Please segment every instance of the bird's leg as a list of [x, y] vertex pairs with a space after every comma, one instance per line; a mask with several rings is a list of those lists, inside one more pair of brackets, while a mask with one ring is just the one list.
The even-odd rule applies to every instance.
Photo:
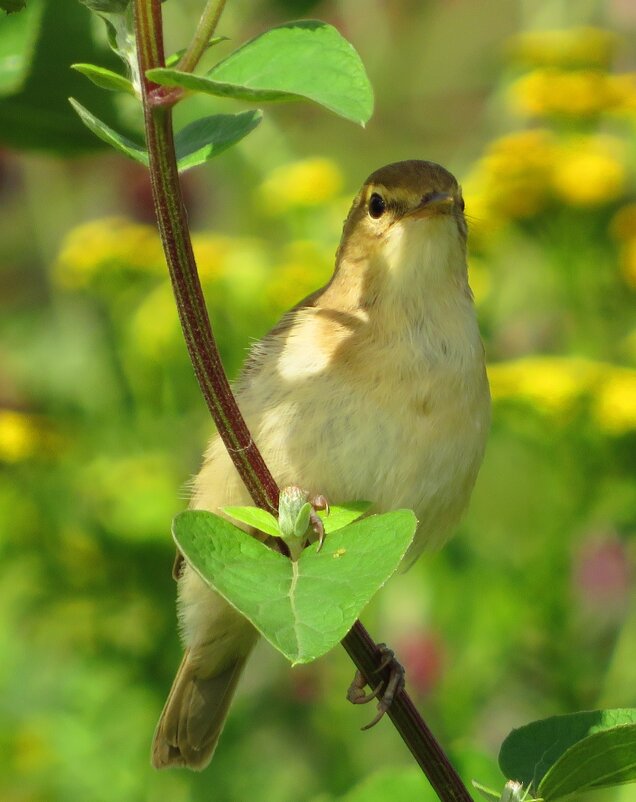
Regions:
[[358, 669], [347, 693], [347, 700], [354, 704], [365, 704], [375, 699], [379, 699], [377, 707], [378, 712], [372, 721], [360, 729], [368, 730], [377, 724], [390, 707], [396, 695], [405, 685], [405, 670], [395, 657], [393, 651], [384, 644], [378, 644], [381, 657], [380, 662], [373, 673], [377, 674], [389, 669], [388, 678], [381, 678], [380, 682], [369, 692], [364, 693], [364, 687], [371, 684]]

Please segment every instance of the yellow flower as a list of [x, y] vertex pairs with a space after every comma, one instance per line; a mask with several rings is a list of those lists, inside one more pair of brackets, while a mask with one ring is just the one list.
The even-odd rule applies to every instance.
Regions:
[[575, 138], [566, 142], [559, 148], [559, 155], [553, 173], [553, 184], [556, 194], [566, 202], [578, 206], [593, 206], [615, 200], [623, 192], [626, 181], [626, 168], [624, 163], [622, 142], [612, 137], [599, 135]]
[[609, 31], [592, 27], [580, 27], [562, 30], [550, 30], [525, 32], [513, 38], [508, 49], [515, 60], [528, 65], [537, 66], [575, 67], [584, 66], [603, 68], [609, 65], [616, 48], [617, 36]]
[[54, 267], [53, 278], [62, 286], [69, 289], [78, 289], [88, 286], [103, 273], [111, 271], [131, 270], [142, 272], [159, 273], [165, 270], [161, 245], [156, 229], [152, 226], [133, 223], [124, 218], [115, 217], [98, 219], [81, 225], [69, 232], [64, 241], [59, 255]]
[[498, 400], [519, 398], [530, 402], [543, 411], [554, 413], [566, 411], [583, 393], [588, 392], [602, 372], [599, 363], [580, 358], [540, 356], [533, 356], [507, 362], [497, 363], [489, 365], [488, 372], [493, 399]]
[[0, 410], [0, 460], [9, 463], [15, 463], [28, 459], [49, 445], [50, 435], [46, 430], [42, 422], [33, 416], [10, 410]]
[[597, 420], [601, 428], [610, 434], [620, 435], [636, 428], [636, 370], [625, 368], [612, 367], [605, 379], [599, 387], [594, 409]]
[[617, 77], [603, 72], [592, 70], [564, 71], [551, 68], [535, 70], [515, 81], [510, 88], [510, 96], [514, 107], [523, 114], [540, 117], [561, 115], [575, 117], [588, 117], [620, 108], [625, 104], [627, 88]]
[[146, 357], [160, 361], [164, 359], [168, 348], [172, 345], [181, 342], [181, 335], [179, 322], [171, 285], [167, 280], [147, 294], [138, 307], [130, 320], [129, 327], [132, 347]]
[[636, 428], [636, 370], [605, 363], [574, 357], [533, 356], [507, 362], [488, 365], [488, 372], [493, 400], [518, 399], [528, 401], [541, 411], [554, 414], [563, 414], [568, 412], [578, 400], [584, 396], [590, 397], [593, 416], [600, 429], [608, 434], [619, 435]]
[[229, 237], [207, 233], [197, 233], [192, 236], [193, 249], [201, 281], [207, 281], [217, 278], [224, 272], [227, 260], [230, 255], [235, 242]]
[[324, 158], [312, 158], [278, 167], [269, 174], [258, 189], [258, 204], [267, 214], [281, 214], [292, 208], [322, 205], [334, 199], [342, 187], [342, 175], [337, 165], [331, 160]]
[[552, 134], [544, 129], [535, 129], [507, 135], [491, 143], [486, 152], [467, 179], [467, 206], [469, 214], [483, 215], [484, 219], [491, 221], [495, 218], [510, 219], [530, 217], [538, 213], [546, 204], [549, 198], [550, 182], [556, 155], [556, 145]]

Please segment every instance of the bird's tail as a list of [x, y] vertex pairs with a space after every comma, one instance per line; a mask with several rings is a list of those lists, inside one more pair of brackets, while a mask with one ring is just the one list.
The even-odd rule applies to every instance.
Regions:
[[224, 724], [235, 689], [248, 655], [241, 655], [215, 673], [206, 677], [203, 671], [205, 663], [197, 659], [193, 649], [188, 649], [185, 653], [155, 731], [152, 748], [152, 764], [155, 768], [182, 767], [198, 770], [204, 769], [211, 760]]

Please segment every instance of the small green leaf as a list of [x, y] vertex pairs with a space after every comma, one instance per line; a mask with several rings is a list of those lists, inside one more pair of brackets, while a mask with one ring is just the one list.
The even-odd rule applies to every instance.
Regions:
[[324, 511], [319, 511], [318, 514], [322, 519], [326, 535], [348, 525], [362, 516], [371, 506], [371, 502], [363, 501], [356, 501], [354, 502], [349, 502], [336, 506], [330, 506], [329, 514]]
[[224, 519], [205, 511], [187, 511], [177, 515], [173, 522], [173, 536], [179, 548], [196, 572], [253, 624], [273, 646], [283, 653], [293, 664], [310, 662], [328, 651], [344, 637], [370, 599], [396, 569], [413, 538], [418, 521], [410, 510], [402, 510], [363, 519], [330, 535], [319, 553], [314, 545], [303, 551], [297, 562], [293, 562], [238, 529]]
[[42, 3], [35, 0], [21, 14], [2, 19], [2, 33], [0, 37], [0, 95], [6, 95], [17, 91], [26, 79], [28, 71], [40, 28], [43, 7]]
[[251, 110], [235, 114], [218, 114], [196, 120], [177, 133], [175, 137], [175, 145], [179, 170], [184, 171], [209, 160], [213, 158], [242, 139], [257, 127], [262, 118], [262, 113], [258, 110]]
[[499, 765], [504, 775], [534, 789], [538, 789], [551, 769], [571, 747], [596, 733], [628, 725], [636, 724], [636, 709], [614, 709], [582, 712], [568, 715], [556, 716], [533, 722], [512, 731], [503, 742], [499, 755]]
[[[184, 48], [166, 57], [165, 62], [165, 66], [168, 67], [176, 66], [187, 50]], [[216, 36], [209, 40], [206, 46], [206, 50], [223, 41], [227, 41], [228, 37], [222, 36]]]
[[482, 798], [483, 797], [490, 802], [499, 802], [501, 797], [500, 793], [486, 787], [474, 780], [472, 782], [473, 787], [481, 794]]
[[79, 63], [71, 65], [71, 68], [82, 74], [98, 87], [112, 91], [118, 91], [130, 94], [135, 95], [134, 87], [128, 79], [121, 75], [115, 72], [96, 65]]
[[93, 115], [89, 111], [73, 98], [69, 98], [69, 101], [79, 116], [82, 121], [95, 135], [115, 149], [134, 160], [148, 166], [148, 153], [144, 148], [111, 128]]
[[269, 535], [279, 537], [279, 532], [277, 520], [270, 512], [256, 507], [248, 506], [230, 506], [221, 508], [223, 512], [234, 519]]
[[213, 67], [204, 78], [172, 69], [154, 69], [146, 72], [149, 79], [161, 85], [181, 87], [192, 91], [256, 102], [302, 99], [312, 100], [345, 118], [364, 125], [371, 115], [373, 107], [373, 93], [363, 65], [355, 49], [333, 27], [321, 22], [308, 20], [287, 24], [270, 30], [250, 41]]
[[636, 781], [636, 724], [626, 724], [593, 733], [569, 748], [548, 771], [539, 785], [538, 792], [542, 799], [548, 802], [591, 789], [613, 786]]

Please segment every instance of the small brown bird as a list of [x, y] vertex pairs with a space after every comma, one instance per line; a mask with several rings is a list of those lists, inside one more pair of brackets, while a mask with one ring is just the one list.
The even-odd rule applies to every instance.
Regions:
[[[252, 350], [235, 388], [240, 409], [279, 486], [296, 485], [333, 503], [356, 499], [371, 500], [375, 513], [400, 508], [413, 508], [420, 524], [406, 562], [411, 563], [425, 547], [439, 546], [454, 528], [467, 505], [482, 460], [490, 421], [490, 397], [481, 343], [467, 274], [466, 251], [467, 229], [461, 192], [455, 177], [436, 163], [412, 160], [388, 165], [371, 174], [352, 203], [337, 253], [335, 271], [329, 283], [293, 308]], [[154, 735], [152, 758], [154, 767], [184, 766], [200, 770], [208, 764], [216, 747], [238, 679], [258, 636], [252, 625], [210, 589], [185, 562], [179, 576], [179, 618], [185, 653]], [[218, 512], [221, 506], [247, 504], [251, 501], [218, 435], [212, 439], [195, 482], [191, 507]]]

